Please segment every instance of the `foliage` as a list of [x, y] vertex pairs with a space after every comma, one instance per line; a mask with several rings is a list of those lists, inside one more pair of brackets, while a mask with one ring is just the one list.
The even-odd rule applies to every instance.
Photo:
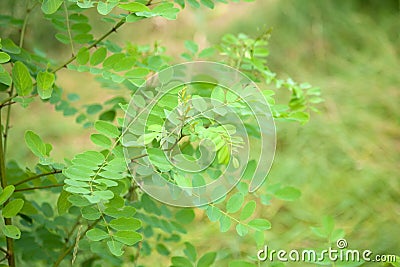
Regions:
[[[99, 266], [104, 262], [109, 266], [120, 266], [126, 257], [138, 265], [141, 256], [157, 252], [161, 255], [169, 256], [173, 266], [210, 266], [218, 261], [218, 252], [212, 251], [199, 256], [193, 243], [183, 242], [183, 255], [176, 255], [167, 248], [170, 242], [181, 244], [198, 211], [202, 209], [211, 222], [219, 222], [221, 233], [234, 228], [239, 236], [251, 235], [258, 246], [264, 244], [264, 232], [272, 227], [268, 219], [255, 216], [261, 205], [267, 205], [272, 197], [292, 201], [301, 195], [297, 189], [279, 184], [255, 195], [249, 194], [249, 181], [255, 170], [252, 162], [248, 162], [244, 180], [238, 183], [230, 194], [215, 202], [196, 208], [175, 208], [161, 204], [142, 192], [132, 179], [125, 162], [122, 139], [124, 115], [131, 112], [127, 95], [132, 96], [147, 78], [175, 63], [160, 44], [142, 45], [126, 42], [124, 48], [106, 38], [123, 26], [154, 17], [172, 20], [188, 5], [195, 8], [202, 6], [213, 9], [217, 2], [228, 2], [223, 0], [127, 1], [112, 0], [102, 1], [80, 0], [46, 0], [42, 1], [27, 1], [24, 20], [2, 15], [2, 20], [21, 32], [18, 44], [10, 38], [2, 37], [0, 45], [0, 90], [3, 96], [0, 106], [4, 121], [0, 146], [1, 183], [0, 202], [2, 206], [1, 228], [7, 248], [4, 252], [9, 266], [28, 264], [34, 265], [59, 266], [67, 258], [75, 264], [86, 266]], [[266, 32], [255, 38], [242, 34], [236, 35], [226, 34], [220, 43], [200, 51], [198, 45], [192, 41], [185, 42], [186, 51], [181, 56], [187, 60], [208, 59], [225, 63], [242, 71], [254, 82], [264, 88], [263, 94], [276, 120], [308, 122], [310, 110], [316, 110], [313, 105], [322, 101], [319, 90], [306, 83], [298, 84], [291, 79], [281, 80], [266, 66], [267, 47], [270, 31]], [[51, 105], [66, 117], [73, 116], [78, 124], [95, 131], [90, 137], [91, 142], [98, 146], [98, 150], [82, 151], [64, 162], [56, 162], [51, 155], [53, 147], [32, 130], [25, 132], [25, 145], [37, 158], [38, 164], [32, 169], [21, 167], [22, 163], [6, 159], [10, 127], [10, 113], [14, 104], [27, 108], [36, 97]], [[186, 156], [194, 156], [197, 152], [195, 143], [205, 138], [216, 139], [218, 156], [215, 167], [223, 167], [230, 159], [230, 149], [241, 146], [241, 139], [229, 140], [226, 131], [208, 121], [187, 120], [182, 118], [180, 132], [191, 138], [186, 141]], [[100, 103], [92, 103], [79, 106], [75, 102], [80, 96], [63, 94], [63, 85], [57, 79], [57, 74], [62, 68], [94, 75], [104, 88], [117, 91], [119, 95]], [[29, 16], [33, 12], [40, 14], [54, 27], [56, 39], [71, 50], [72, 56], [64, 61], [59, 58], [51, 59], [42, 51], [30, 51], [24, 48], [24, 38]], [[187, 180], [178, 173], [172, 173], [169, 164], [159, 154], [164, 133], [160, 122], [156, 120], [139, 139], [149, 147], [148, 157], [167, 179], [179, 185], [187, 185]], [[160, 100], [164, 109], [179, 107], [188, 112], [192, 109], [205, 110], [198, 94], [204, 91], [183, 87]], [[91, 32], [95, 24], [90, 22], [89, 11], [96, 9], [100, 18], [110, 25], [110, 29], [97, 38]], [[229, 96], [228, 91], [215, 87], [208, 91], [211, 98], [223, 102], [236, 101], [235, 96]], [[276, 103], [274, 95], [281, 87], [288, 90], [290, 98], [287, 104]], [[247, 110], [236, 102], [237, 112], [245, 118]], [[146, 105], [143, 99], [137, 98], [133, 102], [138, 106]], [[238, 260], [232, 262], [229, 266], [245, 266]], [[182, 150], [184, 144], [175, 139], [172, 143], [178, 143]], [[168, 116], [164, 113], [160, 118], [166, 120]]]

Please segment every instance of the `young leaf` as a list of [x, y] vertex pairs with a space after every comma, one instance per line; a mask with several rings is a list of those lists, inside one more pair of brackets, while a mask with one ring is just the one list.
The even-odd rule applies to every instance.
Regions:
[[236, 232], [237, 232], [239, 236], [243, 237], [243, 236], [247, 235], [248, 231], [248, 228], [244, 225], [239, 223], [239, 224], [236, 225]]
[[0, 195], [0, 205], [1, 205], [9, 199], [13, 192], [14, 192], [15, 188], [13, 185], [9, 185], [5, 187], [2, 191]]
[[63, 0], [44, 0], [41, 7], [42, 11], [46, 14], [52, 14], [56, 12], [59, 8], [63, 2]]
[[226, 205], [226, 209], [228, 213], [234, 213], [238, 211], [241, 207], [244, 201], [244, 197], [242, 193], [238, 192], [237, 192], [229, 199]]
[[53, 73], [47, 72], [39, 72], [37, 76], [37, 88], [39, 96], [43, 99], [47, 99], [51, 97], [53, 89], [53, 85], [55, 80], [55, 77]]
[[199, 48], [198, 49], [198, 45], [194, 42], [189, 40], [186, 40], [184, 44], [187, 49], [192, 53], [195, 54], [197, 53]]
[[6, 53], [4, 52], [0, 52], [0, 64], [8, 62], [10, 60], [10, 56]]
[[128, 11], [133, 12], [131, 13], [140, 12], [149, 12], [151, 11], [148, 7], [141, 3], [137, 2], [129, 2], [131, 3], [120, 4], [119, 7]]
[[190, 261], [195, 262], [197, 258], [197, 255], [195, 247], [190, 243], [189, 242], [185, 242], [185, 249], [183, 251], [184, 253]]
[[92, 134], [90, 137], [91, 141], [95, 144], [102, 147], [107, 148], [111, 147], [112, 143], [112, 142], [109, 138], [104, 135], [100, 134]]
[[260, 231], [262, 231], [267, 230], [271, 228], [271, 224], [268, 220], [264, 219], [253, 219], [255, 220], [251, 220], [248, 224], [248, 226]]
[[175, 256], [171, 258], [171, 263], [172, 263], [174, 267], [192, 267], [193, 265], [187, 258], [179, 256]]
[[217, 254], [216, 252], [209, 252], [205, 254], [198, 260], [197, 267], [207, 267], [211, 266], [214, 262], [216, 258]]
[[104, 239], [109, 237], [109, 234], [102, 230], [97, 228], [93, 228], [95, 229], [90, 229], [86, 234], [86, 235], [90, 240], [95, 241], [100, 241]]
[[141, 221], [138, 220], [134, 218], [121, 217], [122, 218], [112, 219], [109, 224], [113, 229], [121, 231], [127, 230], [125, 231], [134, 231], [140, 228], [141, 226]]
[[22, 199], [15, 199], [10, 202], [3, 208], [2, 213], [3, 217], [8, 218], [15, 217], [22, 208], [24, 204], [24, 200]]
[[29, 130], [25, 132], [25, 141], [29, 149], [38, 157], [45, 157], [47, 152], [46, 145], [39, 136], [32, 131]]
[[90, 57], [90, 53], [88, 49], [89, 48], [83, 47], [82, 47], [77, 54], [77, 61], [80, 65], [84, 65], [88, 62]]
[[240, 220], [243, 221], [247, 219], [252, 215], [255, 210], [256, 206], [256, 202], [253, 200], [249, 202], [243, 207], [243, 208], [240, 215]]
[[64, 190], [60, 193], [60, 194], [57, 200], [57, 206], [58, 214], [61, 215], [65, 214], [71, 206], [72, 205], [71, 202], [68, 201], [68, 197], [72, 194]]
[[95, 220], [99, 218], [100, 218], [101, 214], [99, 210], [97, 208], [88, 206], [90, 207], [83, 207], [81, 210], [82, 216], [86, 219], [91, 220]]
[[186, 224], [190, 223], [194, 220], [195, 216], [193, 209], [187, 208], [182, 208], [184, 209], [180, 209], [175, 215], [176, 220], [181, 223]]
[[114, 7], [118, 5], [118, 2], [108, 2], [110, 1], [105, 2], [99, 1], [97, 7], [97, 11], [98, 9], [99, 14], [103, 15], [107, 15], [111, 12]]
[[104, 121], [96, 121], [94, 127], [95, 125], [95, 129], [101, 133], [109, 137], [114, 138], [118, 137], [120, 134], [120, 132], [116, 126], [108, 122]]
[[107, 241], [107, 245], [109, 249], [112, 254], [118, 257], [122, 256], [124, 252], [122, 249], [123, 248], [123, 244], [120, 242], [113, 240], [111, 241]]
[[90, 59], [90, 65], [95, 66], [103, 62], [106, 57], [107, 53], [107, 49], [104, 47], [100, 47], [93, 53]]
[[278, 198], [281, 199], [288, 201], [293, 201], [297, 199], [301, 196], [301, 192], [297, 189], [293, 187], [288, 186], [280, 189], [273, 194]]
[[12, 79], [17, 92], [19, 96], [25, 96], [29, 95], [32, 90], [32, 86], [33, 86], [31, 77], [28, 69], [22, 62], [18, 61], [14, 64], [14, 66], [12, 70]]
[[19, 229], [16, 226], [12, 225], [5, 225], [0, 227], [4, 235], [11, 238], [15, 239], [19, 239], [21, 237], [21, 233]]
[[227, 216], [226, 215], [222, 215], [219, 220], [220, 224], [220, 232], [227, 232], [230, 228], [232, 223], [230, 218]]
[[201, 0], [201, 3], [205, 6], [211, 9], [215, 8], [214, 7], [214, 5], [213, 1], [209, 0]]
[[138, 233], [134, 231], [117, 231], [113, 236], [115, 239], [116, 240], [125, 244], [129, 246], [132, 246], [141, 240], [142, 240], [142, 236]]

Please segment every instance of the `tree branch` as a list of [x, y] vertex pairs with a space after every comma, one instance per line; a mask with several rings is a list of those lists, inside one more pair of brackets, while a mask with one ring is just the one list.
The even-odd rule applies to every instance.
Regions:
[[54, 185], [42, 186], [33, 187], [18, 189], [14, 190], [14, 192], [28, 191], [32, 190], [41, 189], [51, 188], [64, 186], [64, 184], [52, 184]]
[[14, 184], [13, 184], [15, 187], [21, 184], [37, 179], [39, 179], [39, 178], [51, 175], [60, 173], [63, 171], [61, 170], [55, 170], [53, 171], [48, 173], [44, 173], [33, 176], [25, 179]]

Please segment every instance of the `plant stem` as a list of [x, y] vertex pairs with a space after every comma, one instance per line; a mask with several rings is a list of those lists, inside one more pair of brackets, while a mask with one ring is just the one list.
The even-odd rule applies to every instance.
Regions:
[[[1, 185], [4, 189], [7, 185], [6, 171], [5, 162], [5, 158], [3, 146], [3, 137], [1, 132], [0, 141], [0, 175]], [[7, 251], [7, 255], [8, 263], [9, 267], [15, 267], [15, 261], [14, 252], [13, 239], [8, 237], [6, 237]], [[5, 225], [12, 225], [12, 221], [11, 218], [4, 218]], [[2, 126], [1, 115], [1, 109], [0, 111], [0, 130]], [[7, 201], [3, 204], [6, 205], [8, 201]]]
[[52, 184], [54, 185], [43, 186], [31, 187], [27, 188], [19, 189], [14, 190], [14, 192], [28, 191], [32, 190], [41, 189], [51, 188], [64, 186], [64, 184]]
[[[119, 22], [114, 25], [109, 31], [104, 34], [93, 43], [86, 48], [90, 49], [94, 47], [106, 38], [111, 34], [121, 27], [124, 23], [125, 25], [125, 18], [122, 18]], [[50, 72], [55, 73], [65, 67], [72, 62], [77, 58], [77, 55], [74, 55], [64, 63], [58, 66]]]
[[51, 175], [63, 172], [60, 170], [55, 170], [53, 171], [48, 173], [44, 173], [33, 176], [25, 179], [14, 184], [13, 184], [15, 187], [19, 185], [33, 180], [38, 179], [42, 177]]
[[[58, 267], [65, 257], [73, 250], [75, 246], [75, 242], [69, 246], [65, 246], [64, 250], [57, 259], [55, 263], [54, 262], [53, 267]], [[101, 219], [99, 218], [91, 224], [89, 225], [88, 226], [86, 230], [80, 234], [79, 238], [80, 238], [86, 234], [86, 232], [93, 228]]]

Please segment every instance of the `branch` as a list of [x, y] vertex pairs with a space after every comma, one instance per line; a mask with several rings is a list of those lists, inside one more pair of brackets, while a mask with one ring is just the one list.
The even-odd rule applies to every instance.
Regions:
[[[7, 185], [6, 171], [5, 162], [5, 157], [3, 147], [3, 137], [4, 136], [0, 135], [0, 175], [1, 185], [4, 189]], [[7, 251], [7, 255], [6, 257], [8, 261], [8, 265], [11, 267], [15, 267], [14, 246], [13, 239], [9, 237], [6, 237]], [[12, 219], [10, 218], [4, 218], [5, 225], [12, 225]], [[0, 129], [2, 128], [1, 115], [1, 109], [0, 112]], [[8, 199], [4, 204], [5, 206], [8, 202]]]
[[51, 188], [64, 186], [64, 184], [52, 184], [54, 185], [43, 186], [31, 187], [27, 188], [19, 189], [14, 190], [14, 192], [28, 191], [32, 190], [41, 189]]
[[[53, 265], [53, 267], [58, 267], [65, 257], [70, 254], [70, 253], [73, 249], [75, 246], [75, 242], [69, 246], [65, 246], [64, 250], [60, 255], [56, 261]], [[88, 226], [86, 230], [80, 234], [79, 238], [80, 238], [86, 234], [86, 232], [93, 228], [101, 219], [99, 218], [91, 224], [89, 225]], [[78, 240], [78, 237], [77, 238]]]
[[[90, 49], [94, 47], [106, 38], [111, 34], [121, 27], [121, 26], [125, 24], [125, 18], [122, 18], [120, 21], [107, 32], [104, 34], [93, 43], [86, 48]], [[65, 67], [72, 62], [77, 58], [77, 55], [74, 55], [64, 63], [60, 65], [51, 71], [53, 73], [55, 73], [61, 69]]]
[[55, 170], [53, 171], [48, 173], [44, 173], [33, 176], [25, 179], [14, 184], [13, 184], [15, 187], [26, 182], [32, 181], [33, 180], [38, 179], [42, 177], [51, 175], [60, 173], [63, 171], [61, 170]]

